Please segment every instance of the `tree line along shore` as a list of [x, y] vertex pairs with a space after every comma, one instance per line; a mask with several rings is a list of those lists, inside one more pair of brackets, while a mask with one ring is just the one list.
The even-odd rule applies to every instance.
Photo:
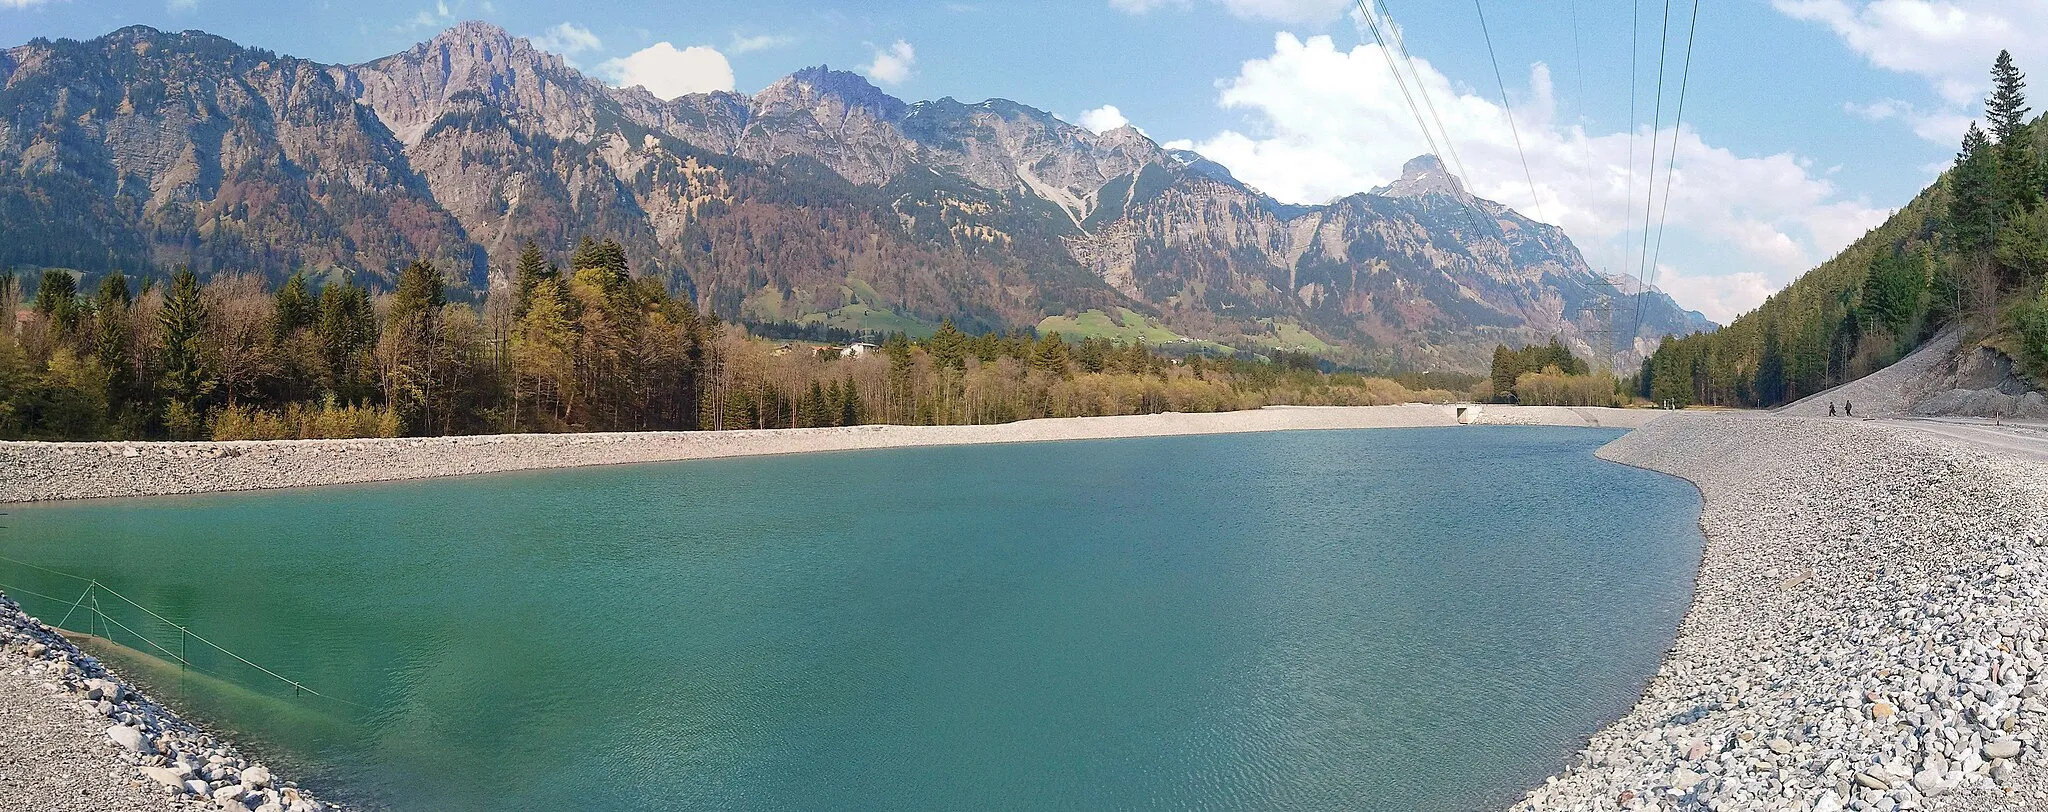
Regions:
[[1312, 365], [1191, 357], [1177, 361], [1143, 345], [1010, 333], [969, 336], [947, 324], [922, 342], [896, 334], [872, 350], [760, 341], [645, 278], [632, 277], [617, 243], [586, 239], [561, 270], [535, 245], [525, 250], [510, 286], [477, 302], [448, 301], [439, 271], [424, 262], [406, 267], [386, 295], [346, 279], [318, 286], [302, 275], [272, 287], [251, 276], [221, 276], [203, 284], [186, 270], [134, 293], [127, 278], [111, 273], [90, 296], [71, 289], [67, 272], [47, 272], [18, 326], [0, 342], [0, 437], [47, 439], [311, 439], [521, 432], [676, 430], [817, 427], [868, 424], [975, 424], [1044, 417], [1236, 410], [1270, 404], [1361, 405], [1456, 398], [1449, 392], [1415, 392], [1389, 379], [1320, 374]]
[[[393, 291], [381, 293], [348, 278], [320, 282], [301, 273], [274, 285], [256, 276], [222, 275], [204, 282], [185, 269], [162, 280], [109, 273], [88, 289], [70, 271], [46, 270], [28, 299], [13, 275], [0, 275], [0, 312], [19, 314], [0, 327], [0, 439], [78, 440], [331, 439], [528, 432], [752, 429], [890, 424], [947, 425], [1003, 423], [1032, 418], [1245, 410], [1271, 405], [1364, 405], [1494, 399], [1512, 392], [1476, 375], [1420, 374], [1385, 377], [1325, 370], [1310, 356], [1275, 350], [1269, 357], [1178, 352], [1137, 343], [1016, 331], [968, 335], [945, 321], [934, 335], [916, 340], [902, 334], [844, 345], [768, 341], [701, 309], [655, 280], [633, 275], [617, 242], [585, 238], [562, 267], [535, 244], [526, 246], [507, 285], [475, 301], [452, 301], [435, 266], [417, 261], [398, 273]], [[1545, 405], [1614, 405], [1614, 383], [1561, 391], [1538, 363], [1527, 402]], [[1566, 372], [1585, 373], [1562, 349]]]

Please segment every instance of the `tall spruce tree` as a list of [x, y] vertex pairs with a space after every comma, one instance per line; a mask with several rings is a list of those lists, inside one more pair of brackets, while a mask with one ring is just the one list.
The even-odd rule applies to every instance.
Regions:
[[439, 270], [430, 262], [418, 260], [401, 270], [396, 284], [387, 325], [386, 402], [404, 414], [417, 410], [417, 426], [431, 433], [441, 412], [435, 407], [442, 392], [437, 377], [444, 365], [438, 364], [441, 346], [440, 312], [445, 303], [445, 283]]
[[1986, 102], [1986, 117], [1997, 145], [1998, 165], [1998, 217], [2009, 217], [2013, 211], [2023, 212], [2035, 206], [2041, 199], [2040, 167], [2026, 124], [2026, 117], [2030, 112], [2025, 99], [2025, 76], [2014, 66], [2010, 53], [2002, 50], [1996, 58], [1992, 72], [1994, 89]]
[[[1070, 376], [1070, 370], [1068, 365], [1069, 355], [1066, 344], [1058, 332], [1050, 332], [1041, 338], [1034, 347], [1031, 362], [1032, 369], [1054, 377], [1064, 378]], [[1142, 374], [1144, 370], [1140, 369], [1134, 374]]]
[[187, 267], [181, 267], [173, 276], [170, 289], [158, 316], [161, 343], [158, 367], [163, 370], [159, 387], [166, 400], [164, 419], [166, 429], [173, 437], [184, 439], [196, 438], [203, 427], [204, 399], [213, 387], [204, 352], [203, 337], [206, 332], [208, 316], [196, 275]]
[[948, 319], [942, 319], [940, 327], [926, 344], [935, 364], [942, 368], [964, 369], [968, 338]]
[[328, 393], [339, 402], [352, 405], [368, 399], [371, 395], [370, 354], [377, 341], [378, 331], [375, 310], [367, 288], [348, 280], [338, 285], [329, 285], [321, 291], [319, 316], [315, 326], [315, 336], [319, 344], [325, 367], [322, 382]]
[[1972, 122], [1967, 131], [1950, 177], [1949, 230], [1959, 251], [1967, 258], [1975, 258], [1990, 250], [1997, 230], [1997, 203], [1998, 169], [1989, 137]]
[[94, 308], [93, 353], [104, 376], [104, 396], [109, 416], [117, 420], [134, 394], [134, 367], [131, 356], [132, 328], [129, 320], [132, 297], [126, 277], [117, 270], [103, 278], [95, 298]]
[[95, 308], [102, 309], [112, 306], [126, 307], [132, 304], [133, 297], [127, 278], [119, 271], [113, 271], [103, 278], [96, 294]]
[[77, 328], [80, 314], [77, 298], [77, 280], [67, 271], [50, 269], [43, 272], [33, 304], [34, 311], [46, 317], [54, 330], [61, 334], [69, 334]]
[[304, 273], [295, 273], [274, 293], [274, 310], [273, 323], [275, 337], [280, 341], [288, 338], [300, 329], [312, 326], [319, 317], [319, 303], [317, 298], [310, 290]]

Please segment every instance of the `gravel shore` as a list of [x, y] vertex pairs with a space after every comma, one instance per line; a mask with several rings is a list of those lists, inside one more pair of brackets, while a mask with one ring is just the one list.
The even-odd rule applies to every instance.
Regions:
[[[883, 448], [1297, 430], [1446, 426], [1459, 424], [1458, 407], [1434, 405], [1372, 407], [1279, 407], [1239, 412], [1052, 419], [983, 426], [881, 426], [743, 431], [516, 435], [403, 439], [200, 443], [62, 443], [0, 442], [0, 502], [198, 493], [326, 485], [596, 465]], [[1483, 424], [1637, 427], [1665, 413], [1656, 411], [1563, 407], [1473, 406], [1466, 419]]]
[[1750, 810], [2048, 809], [2048, 762], [2040, 749], [2048, 688], [2048, 562], [2048, 469], [1890, 425], [1846, 420], [1683, 414], [1666, 418], [1602, 448], [1603, 458], [1677, 475], [1697, 484], [1706, 498], [1702, 522], [1708, 541], [1691, 608], [1663, 665], [1632, 712], [1593, 737], [1574, 765], [1513, 807], [1517, 810], [1687, 809]]
[[119, 681], [95, 660], [0, 595], [0, 809], [111, 812], [204, 809], [268, 812], [312, 812], [331, 809], [287, 782], [278, 782], [266, 769]]

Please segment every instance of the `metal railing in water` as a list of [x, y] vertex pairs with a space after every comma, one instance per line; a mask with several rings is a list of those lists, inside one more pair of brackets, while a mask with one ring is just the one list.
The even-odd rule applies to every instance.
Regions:
[[[86, 586], [76, 599], [69, 600], [67, 612], [51, 627], [69, 629], [65, 624], [80, 610], [85, 610], [88, 623], [87, 635], [121, 645], [113, 636], [113, 629], [117, 628], [178, 664], [181, 670], [188, 670], [233, 684], [236, 680], [201, 669], [187, 657], [187, 641], [195, 641], [279, 682], [293, 688], [294, 696], [311, 696], [367, 710], [367, 706], [321, 692], [254, 662], [171, 620], [96, 580], [0, 555], [0, 561], [9, 563], [76, 581]], [[139, 611], [167, 627], [177, 630], [179, 635], [177, 651], [121, 622], [100, 608], [99, 598], [102, 593]], [[12, 595], [26, 595], [66, 606], [66, 599], [0, 582], [0, 591]]]

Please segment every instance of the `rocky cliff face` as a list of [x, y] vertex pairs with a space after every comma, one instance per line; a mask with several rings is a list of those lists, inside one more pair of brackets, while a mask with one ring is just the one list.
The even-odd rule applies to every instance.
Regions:
[[1260, 314], [1265, 318], [1292, 317], [1348, 337], [1402, 365], [1476, 368], [1496, 341], [1515, 344], [1558, 333], [1583, 352], [1632, 364], [1664, 334], [1712, 328], [1711, 323], [1654, 292], [1646, 296], [1638, 341], [1629, 341], [1635, 302], [1618, 284], [1592, 270], [1561, 230], [1526, 219], [1505, 206], [1471, 196], [1434, 156], [1409, 162], [1401, 179], [1386, 187], [1318, 207], [1280, 206], [1197, 155], [1176, 154], [1179, 170], [1130, 179], [1120, 216], [1069, 240], [1076, 257], [1123, 293], [1174, 312]]
[[[1041, 316], [1123, 306], [1157, 316], [1183, 334], [1260, 343], [1286, 325], [1319, 335], [1353, 361], [1476, 368], [1495, 341], [1598, 338], [1586, 314], [1604, 288], [1562, 233], [1471, 195], [1434, 160], [1420, 160], [1393, 186], [1319, 207], [1282, 206], [1194, 153], [1169, 153], [1130, 127], [1098, 135], [1012, 101], [902, 103], [854, 74], [807, 68], [751, 96], [716, 92], [663, 102], [640, 88], [612, 89], [491, 25], [468, 22], [410, 50], [360, 66], [326, 66], [241, 47], [215, 37], [131, 28], [88, 42], [36, 41], [0, 53], [0, 143], [0, 264], [131, 270], [191, 261], [203, 270], [383, 275], [422, 255], [478, 290], [499, 279], [525, 240], [563, 247], [589, 232], [619, 237], [639, 271], [664, 277], [730, 318], [827, 318], [850, 325], [930, 324], [945, 316], [984, 328], [1035, 324]], [[1645, 337], [1703, 326], [1657, 294]]]

